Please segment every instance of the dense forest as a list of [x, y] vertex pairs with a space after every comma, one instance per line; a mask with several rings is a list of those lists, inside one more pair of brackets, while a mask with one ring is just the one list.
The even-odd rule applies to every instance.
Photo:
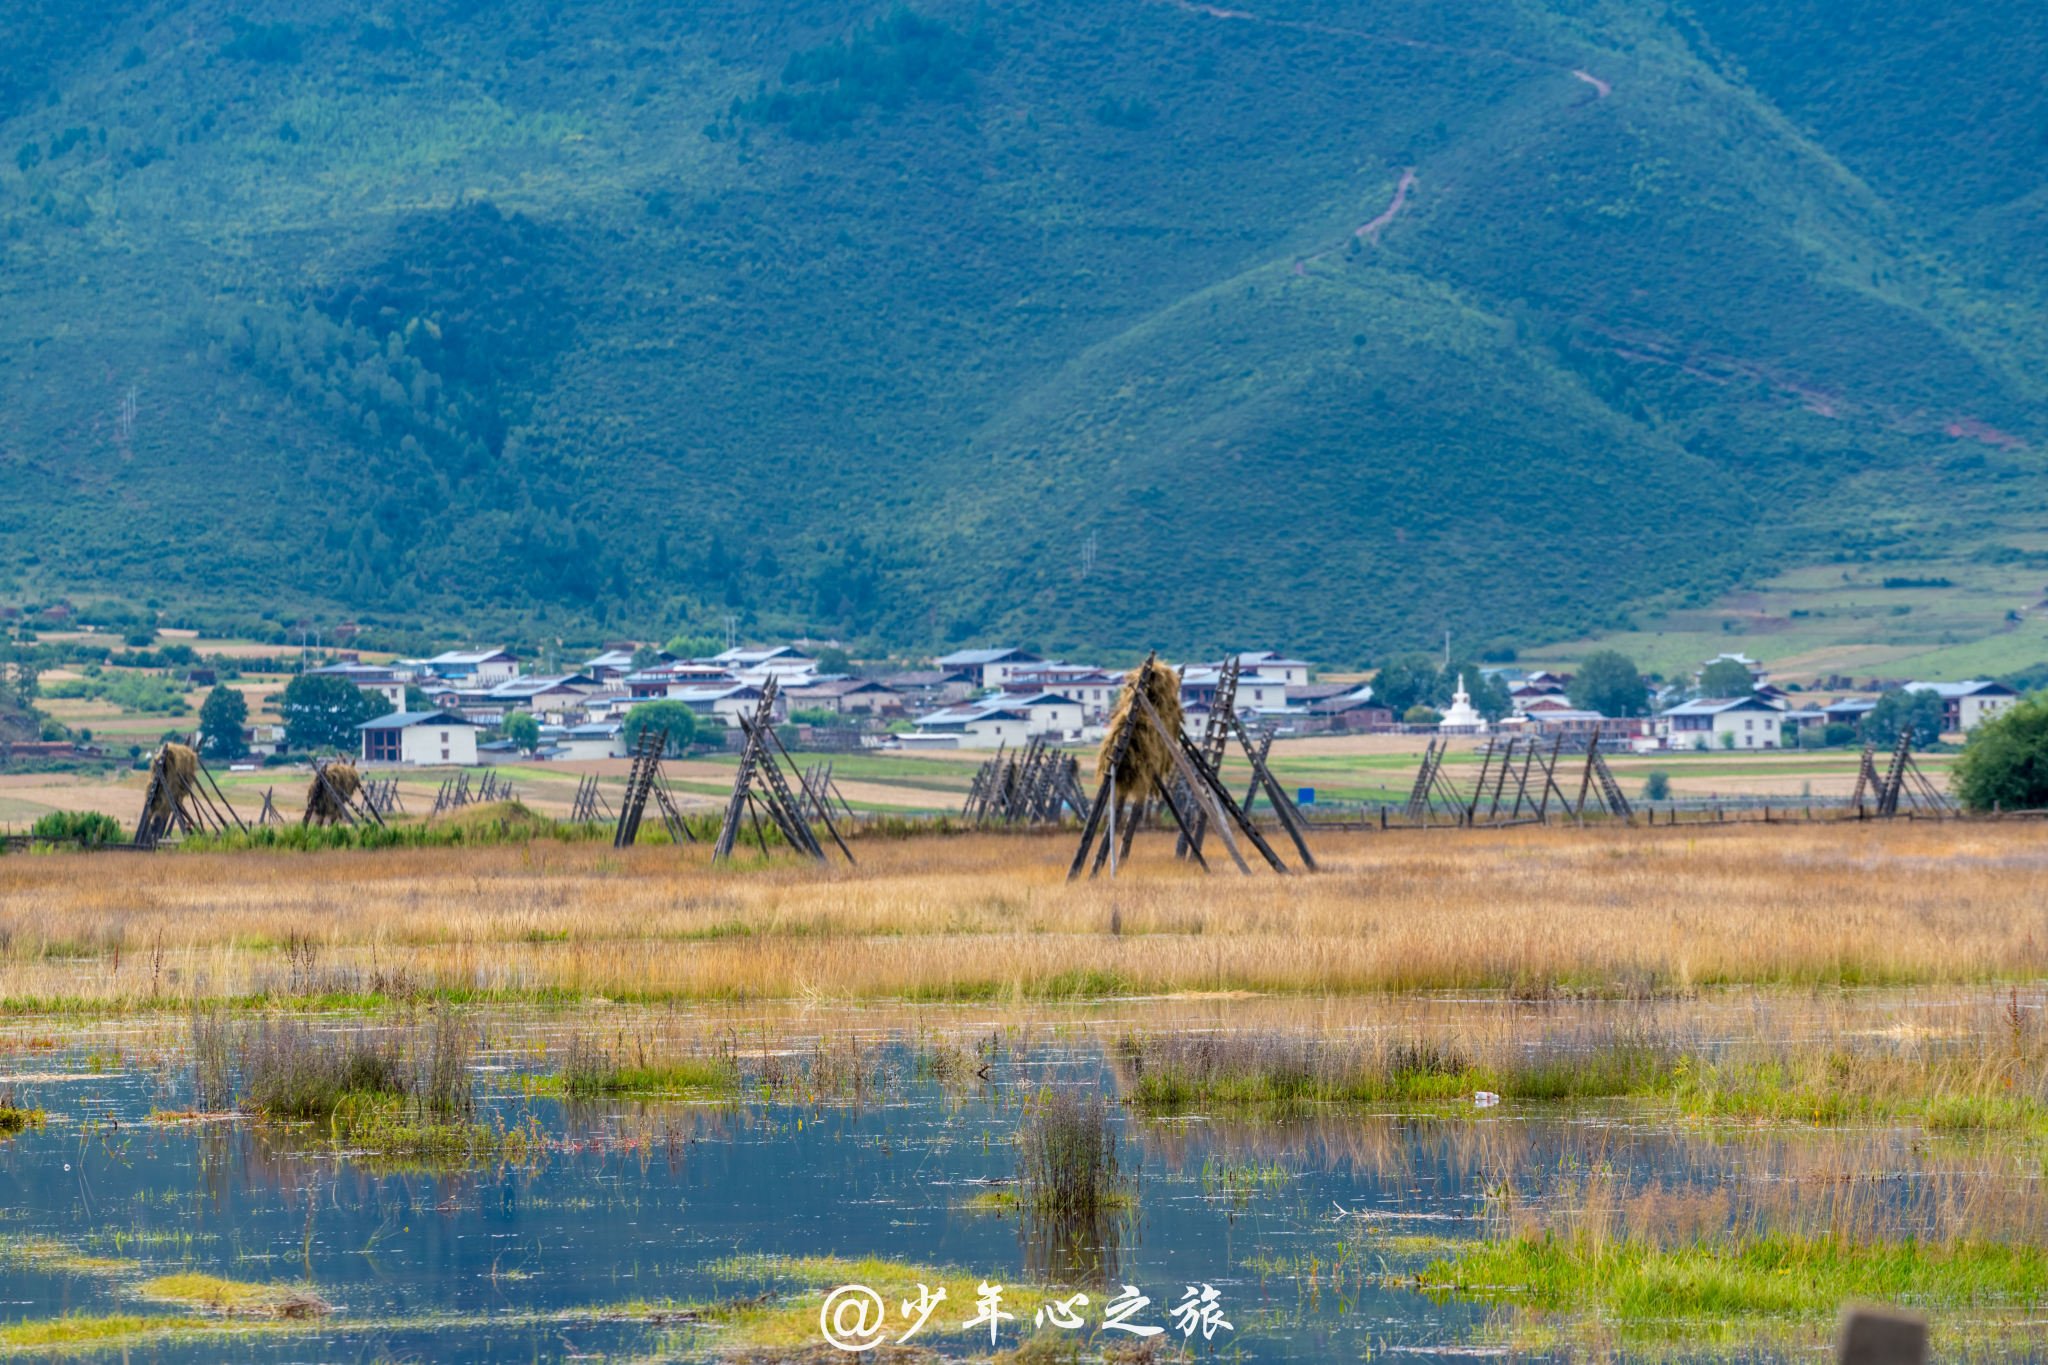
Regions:
[[1457, 635], [1504, 646], [1698, 601], [1778, 565], [1850, 551], [1911, 560], [2040, 524], [2048, 339], [2048, 14], [1975, 0], [1699, 0], [1673, 7], [1577, 0], [1277, 0], [1224, 9], [1169, 0], [844, 6], [728, 0], [427, 0], [405, 5], [42, 2], [5, 7], [0, 78], [0, 605], [114, 597], [176, 613], [300, 617], [543, 637], [563, 631], [809, 633], [906, 649], [1003, 638], [1054, 650], [1272, 642], [1342, 661]]

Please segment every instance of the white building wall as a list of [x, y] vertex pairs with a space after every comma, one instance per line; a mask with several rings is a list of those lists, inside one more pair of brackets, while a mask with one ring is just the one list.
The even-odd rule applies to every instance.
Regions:
[[2010, 696], [1973, 696], [1959, 698], [1959, 721], [1964, 731], [1969, 731], [2016, 703], [2019, 698]]
[[602, 739], [561, 739], [557, 746], [563, 751], [561, 757], [566, 760], [597, 760], [627, 756], [622, 736]]
[[422, 724], [409, 726], [401, 731], [401, 758], [404, 763], [416, 765], [450, 765], [473, 766], [477, 763], [475, 728], [470, 726]]
[[1738, 749], [1773, 749], [1779, 747], [1781, 717], [1771, 712], [1743, 710], [1719, 714], [1714, 717], [1713, 747], [1719, 748], [1724, 744], [1721, 735], [1734, 734], [1734, 746]]

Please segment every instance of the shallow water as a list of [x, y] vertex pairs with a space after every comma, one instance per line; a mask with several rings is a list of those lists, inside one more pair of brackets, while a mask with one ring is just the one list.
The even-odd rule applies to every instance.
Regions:
[[[502, 1083], [536, 1059], [530, 1045], [481, 1057], [483, 1118], [538, 1123], [546, 1149], [527, 1162], [445, 1174], [327, 1151], [316, 1137], [242, 1123], [151, 1124], [153, 1106], [188, 1103], [177, 1068], [81, 1075], [63, 1060], [13, 1064], [17, 1098], [46, 1106], [50, 1124], [0, 1145], [0, 1225], [16, 1247], [0, 1265], [0, 1303], [13, 1321], [70, 1313], [177, 1312], [137, 1296], [143, 1278], [187, 1269], [251, 1282], [305, 1282], [337, 1310], [327, 1318], [238, 1334], [155, 1339], [132, 1355], [167, 1361], [702, 1359], [718, 1351], [718, 1329], [650, 1320], [635, 1304], [723, 1301], [797, 1283], [760, 1257], [869, 1257], [962, 1269], [1005, 1287], [997, 1350], [1015, 1348], [1046, 1299], [1089, 1292], [1088, 1329], [1099, 1327], [1104, 1297], [1134, 1284], [1153, 1302], [1131, 1320], [1164, 1327], [1173, 1346], [1261, 1361], [1350, 1361], [1378, 1354], [1490, 1349], [1489, 1310], [1387, 1285], [1457, 1241], [1502, 1228], [1513, 1207], [1602, 1195], [1637, 1219], [1710, 1232], [1756, 1215], [1757, 1202], [1729, 1201], [1733, 1186], [1781, 1188], [1788, 1216], [1833, 1192], [1842, 1160], [1816, 1153], [1812, 1136], [1729, 1137], [1611, 1111], [1501, 1108], [1251, 1123], [1195, 1115], [1149, 1122], [1112, 1108], [1135, 1204], [1092, 1225], [1060, 1228], [965, 1207], [1014, 1175], [1022, 1101], [1046, 1084], [1115, 1090], [1097, 1044], [1085, 1039], [997, 1055], [986, 1076], [951, 1089], [923, 1079], [901, 1044], [882, 1050], [895, 1081], [853, 1103], [583, 1103], [531, 1098]], [[1861, 1196], [1897, 1229], [1935, 1215], [1944, 1186], [1908, 1135], [1878, 1131], [1828, 1137], [1877, 1180]], [[945, 1303], [921, 1338], [952, 1357], [989, 1351], [988, 1334], [959, 1331], [973, 1305]], [[1229, 1328], [1184, 1336], [1171, 1311], [1190, 1287], [1208, 1285]], [[91, 1268], [23, 1249], [27, 1238], [121, 1264]], [[2040, 1177], [1986, 1158], [1978, 1186]], [[915, 1284], [875, 1283], [893, 1307]]]

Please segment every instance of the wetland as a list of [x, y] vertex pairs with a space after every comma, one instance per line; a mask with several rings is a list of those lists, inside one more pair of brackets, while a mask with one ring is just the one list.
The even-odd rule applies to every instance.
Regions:
[[[550, 843], [477, 849], [0, 858], [0, 1289], [0, 1354], [165, 1360], [841, 1360], [823, 1329], [864, 1326], [879, 1358], [1350, 1359], [1403, 1355], [1776, 1359], [1825, 1347], [1843, 1301], [1875, 1299], [1928, 1314], [1940, 1359], [2048, 1357], [2048, 1049], [2039, 856], [2020, 830], [1986, 826], [1839, 831], [1513, 831], [1458, 840], [1330, 841], [1321, 878], [1197, 879], [1156, 851], [1113, 884], [1065, 886], [1055, 841], [1011, 837], [863, 843], [859, 871], [820, 873], [771, 861], [712, 871], [691, 851]], [[887, 1337], [833, 1294], [870, 1289]]]

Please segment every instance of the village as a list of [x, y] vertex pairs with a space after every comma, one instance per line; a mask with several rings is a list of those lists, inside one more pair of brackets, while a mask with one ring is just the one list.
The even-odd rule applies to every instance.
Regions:
[[[619, 642], [564, 673], [528, 673], [518, 655], [501, 647], [448, 651], [425, 659], [372, 663], [346, 655], [306, 670], [307, 675], [339, 679], [383, 700], [389, 713], [359, 725], [364, 763], [428, 765], [622, 758], [628, 755], [627, 720], [635, 709], [656, 701], [681, 704], [695, 715], [701, 744], [739, 746], [742, 721], [762, 706], [807, 749], [922, 751], [1097, 743], [1124, 682], [1123, 671], [1047, 658], [1018, 647], [967, 649], [934, 658], [926, 669], [869, 676], [829, 668], [800, 645], [736, 646], [704, 658], [679, 658], [650, 646]], [[1312, 662], [1279, 652], [1259, 651], [1175, 666], [1185, 726], [1192, 736], [1205, 730], [1227, 668], [1236, 665], [1235, 714], [1280, 738], [1339, 734], [1527, 738], [1582, 751], [1593, 737], [1608, 752], [1795, 749], [1855, 739], [1883, 693], [1843, 691], [1817, 695], [1773, 683], [1766, 667], [1738, 653], [1705, 660], [1690, 681], [1643, 681], [1644, 713], [1612, 715], [1572, 704], [1572, 674], [1478, 666], [1460, 678], [1448, 707], [1408, 706], [1398, 716], [1367, 677], [1320, 681]], [[1939, 698], [1942, 733], [1964, 735], [2019, 699], [2016, 689], [1993, 680], [1895, 683], [1883, 691]], [[251, 754], [274, 752], [284, 741], [280, 727], [251, 727], [245, 737]], [[530, 747], [503, 733], [513, 716], [531, 716]], [[1484, 686], [1495, 700], [1491, 709], [1474, 703], [1472, 690]], [[1724, 684], [1743, 672], [1751, 680], [1747, 692]], [[1702, 693], [1702, 679], [1723, 684]]]

